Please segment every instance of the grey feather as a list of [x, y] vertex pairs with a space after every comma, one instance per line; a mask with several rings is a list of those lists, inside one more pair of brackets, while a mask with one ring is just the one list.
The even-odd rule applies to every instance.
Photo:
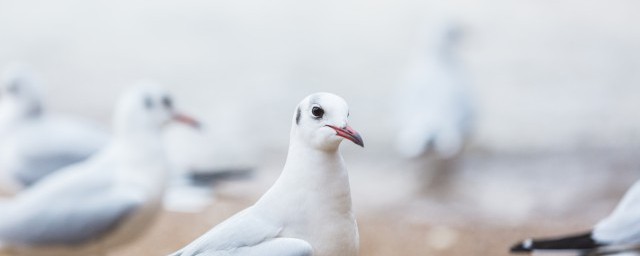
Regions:
[[75, 153], [63, 154], [61, 151], [61, 154], [55, 155], [47, 155], [31, 157], [25, 160], [25, 165], [14, 171], [14, 176], [18, 181], [27, 186], [31, 186], [49, 174], [64, 167], [87, 159], [90, 155], [89, 153], [83, 154]]
[[22, 203], [20, 202], [10, 206], [11, 208], [0, 222], [0, 240], [17, 244], [34, 245], [64, 244], [71, 245], [83, 243], [100, 238], [116, 227], [118, 223], [144, 202], [131, 197], [111, 191], [101, 193], [97, 191], [93, 193], [85, 193], [63, 198], [59, 197], [50, 199], [47, 204], [31, 202]]

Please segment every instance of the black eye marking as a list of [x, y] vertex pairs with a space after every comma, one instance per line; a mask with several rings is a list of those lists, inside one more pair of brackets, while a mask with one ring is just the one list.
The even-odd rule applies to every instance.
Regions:
[[146, 109], [152, 109], [154, 107], [153, 100], [152, 101], [151, 97], [147, 96], [146, 98], [145, 96], [144, 102]]
[[300, 124], [299, 123], [301, 116], [301, 112], [300, 107], [297, 108], [296, 119], [296, 124]]
[[321, 107], [317, 106], [314, 106], [311, 111], [312, 114], [314, 118], [319, 119], [323, 117], [325, 112], [324, 111]]
[[167, 96], [164, 96], [162, 99], [162, 104], [163, 104], [165, 108], [170, 109], [174, 108], [173, 107], [173, 102], [171, 98]]

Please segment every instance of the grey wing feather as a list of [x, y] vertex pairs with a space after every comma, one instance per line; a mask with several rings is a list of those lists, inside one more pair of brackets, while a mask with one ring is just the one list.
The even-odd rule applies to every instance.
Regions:
[[70, 244], [70, 245], [83, 243], [100, 237], [117, 226], [126, 217], [140, 205], [141, 201], [119, 194], [106, 192], [101, 194], [86, 195], [80, 198], [63, 198], [45, 202], [21, 204], [18, 202], [5, 209], [4, 216], [0, 221], [0, 240], [7, 242], [30, 245]]
[[30, 186], [46, 176], [57, 171], [63, 167], [82, 161], [88, 158], [106, 145], [108, 138], [107, 134], [89, 125], [74, 119], [55, 116], [43, 119], [31, 125], [28, 125], [16, 133], [11, 143], [17, 152], [17, 157], [21, 159], [22, 166], [17, 169], [12, 171], [15, 178], [26, 186]]
[[91, 155], [87, 153], [88, 154], [63, 154], [42, 156], [32, 157], [28, 159], [25, 159], [26, 164], [19, 169], [14, 173], [14, 177], [25, 186], [31, 186], [46, 176], [64, 167], [87, 159]]

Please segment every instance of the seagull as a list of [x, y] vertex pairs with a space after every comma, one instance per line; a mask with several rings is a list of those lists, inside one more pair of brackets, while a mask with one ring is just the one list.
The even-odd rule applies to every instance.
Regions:
[[272, 256], [354, 256], [358, 254], [359, 240], [357, 226], [352, 207], [348, 174], [339, 150], [339, 144], [345, 138], [363, 147], [363, 141], [360, 135], [346, 123], [349, 113], [347, 103], [339, 96], [328, 93], [314, 93], [303, 99], [294, 112], [290, 137], [290, 143], [286, 162], [281, 175], [275, 183], [255, 204], [224, 221], [182, 249], [171, 255], [178, 256], [253, 255]]
[[78, 119], [52, 114], [47, 111], [43, 101], [39, 82], [27, 68], [20, 66], [14, 66], [5, 70], [0, 81], [0, 181], [5, 192], [16, 192], [21, 189], [32, 185], [51, 173], [71, 164], [83, 161], [106, 145], [109, 137], [106, 133], [88, 122]]
[[637, 181], [627, 192], [620, 202], [609, 216], [599, 222], [589, 231], [577, 234], [554, 238], [544, 239], [528, 239], [515, 245], [511, 249], [511, 253], [529, 253], [539, 251], [571, 251], [581, 253], [581, 255], [609, 255], [617, 253], [632, 252], [640, 252], [640, 181]]
[[402, 125], [397, 128], [395, 147], [400, 156], [409, 159], [414, 160], [420, 170], [418, 179], [421, 193], [436, 199], [445, 200], [453, 194], [450, 190], [453, 186], [454, 176], [459, 168], [458, 163], [472, 130], [473, 114], [469, 90], [462, 65], [456, 57], [456, 51], [462, 32], [460, 26], [453, 22], [439, 22], [435, 30], [430, 30], [430, 41], [420, 40], [420, 46], [416, 48], [403, 77], [399, 84], [396, 112], [397, 119], [395, 123]]
[[471, 104], [467, 86], [459, 62], [455, 57], [455, 51], [461, 32], [459, 27], [454, 24], [447, 23], [438, 27], [434, 43], [428, 47], [421, 46], [410, 63], [406, 73], [400, 83], [397, 116], [402, 125], [398, 130], [396, 142], [396, 149], [403, 156], [409, 158], [415, 158], [431, 153], [445, 159], [453, 157], [460, 153], [471, 130], [472, 116]]
[[53, 255], [83, 255], [105, 253], [102, 251], [128, 242], [142, 233], [160, 209], [168, 168], [161, 137], [162, 128], [171, 121], [181, 122], [197, 127], [198, 123], [193, 119], [174, 110], [172, 99], [166, 91], [150, 83], [144, 83], [133, 88], [122, 97], [116, 107], [113, 125], [114, 134], [108, 145], [98, 153], [87, 160], [67, 167], [54, 173], [45, 179], [9, 200], [0, 203], [0, 248], [11, 253], [22, 254]]

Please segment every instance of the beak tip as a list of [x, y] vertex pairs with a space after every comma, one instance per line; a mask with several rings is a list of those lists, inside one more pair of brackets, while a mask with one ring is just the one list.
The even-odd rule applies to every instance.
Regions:
[[173, 116], [174, 121], [176, 121], [182, 123], [183, 123], [194, 129], [199, 131], [203, 129], [202, 123], [195, 119], [189, 116], [183, 114], [179, 114], [179, 113]]
[[351, 141], [355, 144], [364, 148], [364, 143], [359, 133], [358, 133], [350, 127], [348, 126], [344, 128], [339, 128], [335, 126], [330, 125], [326, 125], [329, 127], [335, 130], [336, 131], [336, 135], [347, 139]]

